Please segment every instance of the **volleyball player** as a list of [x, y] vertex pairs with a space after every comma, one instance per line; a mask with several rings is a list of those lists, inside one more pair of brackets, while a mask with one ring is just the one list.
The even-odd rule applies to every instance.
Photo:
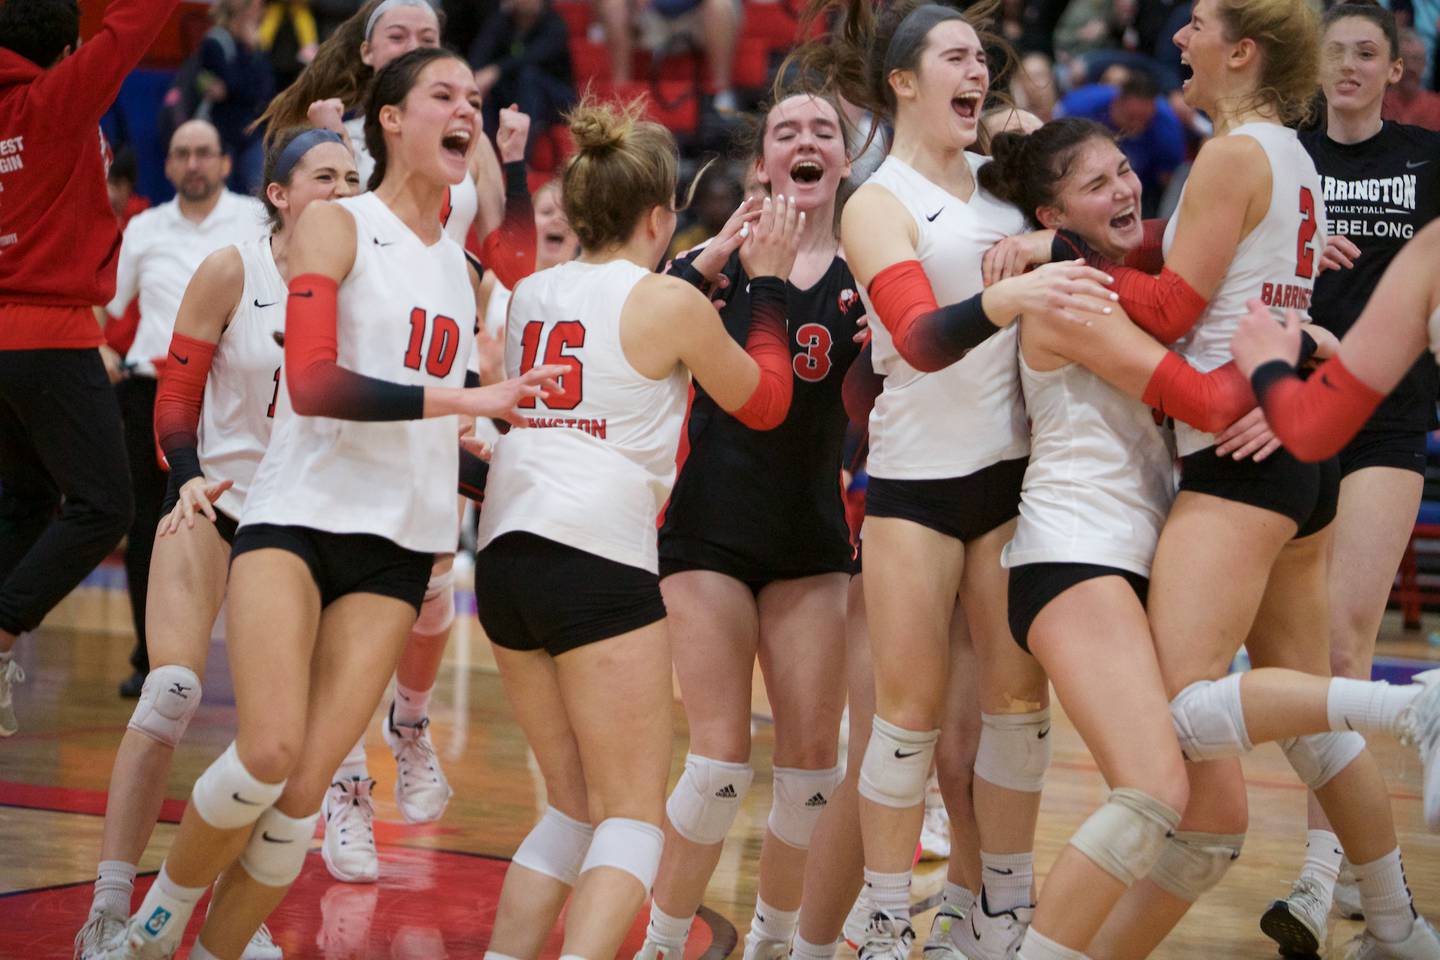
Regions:
[[[569, 118], [578, 151], [564, 172], [565, 215], [581, 241], [581, 257], [523, 280], [512, 294], [507, 328], [506, 369], [527, 369], [540, 358], [568, 364], [561, 392], [534, 404], [529, 431], [508, 433], [497, 442], [477, 537], [476, 584], [481, 623], [492, 641], [506, 690], [544, 777], [548, 809], [517, 851], [507, 872], [487, 957], [535, 958], [568, 896], [563, 955], [601, 960], [613, 957], [653, 882], [662, 856], [664, 791], [670, 756], [671, 666], [658, 572], [655, 519], [670, 490], [691, 372], [719, 408], [753, 429], [775, 429], [785, 421], [795, 378], [785, 320], [785, 283], [774, 274], [750, 277], [750, 326], [743, 349], [727, 332], [706, 295], [680, 279], [652, 274], [673, 234], [677, 153], [669, 130], [639, 118], [639, 102], [620, 109], [585, 102]], [[786, 242], [773, 200], [741, 245], [743, 262], [779, 264], [775, 248]]]
[[[99, 872], [89, 918], [75, 938], [75, 955], [88, 959], [123, 926], [128, 915], [136, 870], [157, 818], [174, 749], [201, 703], [203, 675], [213, 622], [222, 603], [232, 542], [245, 497], [269, 438], [283, 356], [275, 335], [283, 330], [289, 242], [301, 212], [314, 200], [330, 200], [358, 193], [359, 180], [351, 154], [336, 133], [298, 127], [278, 137], [267, 153], [262, 194], [272, 225], [269, 237], [225, 248], [206, 258], [190, 282], [181, 304], [157, 400], [157, 437], [170, 467], [169, 485], [152, 563], [150, 593], [157, 613], [151, 633], [152, 668], [117, 754], [108, 793]], [[243, 955], [251, 960], [281, 956], [263, 925]]]
[[[1056, 265], [981, 290], [980, 257], [994, 242], [1023, 228], [1020, 213], [977, 187], [974, 174], [984, 159], [964, 152], [974, 141], [990, 76], [979, 34], [956, 9], [934, 4], [898, 4], [884, 10], [878, 27], [869, 2], [847, 3], [840, 34], [801, 49], [799, 62], [834, 80], [845, 98], [893, 121], [894, 135], [888, 158], [847, 204], [842, 223], [842, 243], [871, 315], [876, 366], [887, 378], [871, 418], [864, 579], [877, 689], [877, 711], [860, 778], [866, 893], [875, 909], [861, 957], [905, 957], [914, 936], [908, 917], [911, 864], [923, 812], [923, 795], [948, 687], [949, 625], [958, 591], [979, 658], [982, 731], [973, 787], [986, 879], [970, 919], [977, 936], [933, 945], [979, 958], [1002, 957], [1020, 939], [1032, 905], [1034, 824], [1049, 750], [1048, 687], [1041, 669], [1010, 642], [1005, 617], [1005, 578], [998, 554], [1012, 532], [1028, 445], [1017, 377], [1014, 331], [999, 331], [1024, 311], [1066, 311], [1088, 297], [1109, 302], [1104, 274], [1079, 264]], [[822, 14], [831, 4], [819, 0], [808, 13]]]
[[471, 72], [459, 57], [431, 48], [406, 53], [379, 72], [368, 94], [366, 140], [382, 177], [377, 191], [308, 208], [291, 241], [284, 365], [271, 441], [254, 476], [234, 544], [227, 596], [228, 644], [238, 712], [238, 739], [199, 777], [167, 860], [139, 910], [101, 955], [108, 960], [172, 956], [199, 896], [224, 872], [192, 957], [236, 957], [300, 872], [331, 774], [374, 710], [420, 607], [433, 558], [454, 535], [457, 417], [498, 416], [524, 426], [515, 406], [554, 383], [555, 366], [537, 367], [522, 378], [487, 387], [462, 389], [475, 299], [461, 248], [444, 234], [439, 218], [448, 187], [467, 176], [471, 149], [480, 136], [479, 99]]

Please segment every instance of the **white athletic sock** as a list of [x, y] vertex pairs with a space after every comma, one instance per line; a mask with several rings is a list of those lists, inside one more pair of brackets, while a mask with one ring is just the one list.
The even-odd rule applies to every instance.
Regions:
[[1416, 915], [1411, 894], [1406, 881], [1399, 847], [1374, 862], [1352, 865], [1355, 875], [1364, 911], [1366, 927], [1379, 939], [1389, 943], [1399, 942], [1409, 936]]
[[981, 859], [983, 867], [983, 883], [988, 911], [991, 915], [1032, 905], [1031, 890], [1033, 883], [1033, 853], [1003, 854], [991, 854], [981, 851]]
[[976, 902], [976, 895], [966, 887], [946, 880], [942, 896], [942, 909], [947, 909], [959, 915], [966, 915]]
[[1327, 902], [1333, 899], [1333, 891], [1339, 875], [1340, 866], [1343, 855], [1337, 836], [1332, 831], [1311, 829], [1307, 831], [1306, 856], [1300, 875], [1302, 879], [1308, 878], [1323, 891], [1323, 899]]
[[360, 737], [343, 760], [335, 775], [335, 780], [358, 779], [368, 779], [369, 775], [367, 758], [365, 748], [365, 735], [362, 731]]
[[652, 901], [649, 921], [646, 933], [646, 938], [671, 952], [682, 954], [694, 919], [694, 915], [684, 918], [674, 917], [667, 914]]
[[136, 916], [141, 920], [141, 928], [148, 940], [177, 945], [198, 901], [209, 886], [189, 887], [180, 886], [170, 879], [163, 863]]
[[910, 915], [910, 890], [912, 871], [908, 870], [896, 873], [880, 873], [865, 867], [864, 872], [865, 889], [864, 895], [873, 909], [883, 911], [893, 918], [908, 922]]
[[1036, 931], [1033, 926], [1027, 929], [1015, 960], [1083, 960], [1084, 956], [1081, 951], [1066, 947], [1053, 941]]
[[772, 907], [757, 897], [756, 905], [749, 933], [747, 935], [747, 943], [769, 940], [789, 943], [795, 932], [798, 922], [799, 910], [785, 911]]
[[396, 681], [396, 696], [393, 702], [393, 722], [397, 724], [415, 725], [428, 715], [428, 707], [433, 687], [422, 690], [412, 689]]
[[108, 860], [99, 862], [97, 880], [94, 886], [94, 895], [91, 908], [92, 912], [102, 912], [113, 916], [126, 917], [130, 916], [130, 908], [137, 866], [123, 861]]
[[813, 944], [806, 940], [797, 932], [792, 942], [790, 956], [796, 960], [834, 960], [838, 947], [838, 940], [825, 945]]
[[1394, 735], [1400, 733], [1397, 722], [1402, 711], [1424, 689], [1419, 685], [1392, 685], [1385, 682], [1336, 678], [1331, 680], [1327, 701], [1327, 714], [1330, 727], [1335, 731], [1379, 732]]

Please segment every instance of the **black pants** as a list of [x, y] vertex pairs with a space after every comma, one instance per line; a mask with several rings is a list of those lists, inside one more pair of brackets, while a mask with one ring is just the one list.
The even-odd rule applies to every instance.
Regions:
[[146, 640], [146, 601], [152, 551], [166, 491], [167, 476], [158, 464], [154, 431], [154, 409], [158, 384], [154, 378], [134, 377], [115, 385], [124, 427], [124, 443], [129, 462], [134, 513], [127, 535], [125, 564], [136, 642], [130, 661], [135, 670], [144, 675], [150, 670]]
[[13, 634], [32, 629], [113, 549], [131, 521], [133, 506], [118, 408], [100, 356], [95, 349], [0, 351], [0, 628]]

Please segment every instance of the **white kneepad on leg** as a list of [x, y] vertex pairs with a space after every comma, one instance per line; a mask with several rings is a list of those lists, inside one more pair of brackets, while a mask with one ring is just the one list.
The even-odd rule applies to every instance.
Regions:
[[1246, 726], [1241, 701], [1241, 674], [1231, 674], [1217, 681], [1196, 681], [1179, 692], [1170, 704], [1173, 724], [1185, 758], [1193, 762], [1237, 757], [1253, 749]]
[[873, 718], [871, 735], [862, 761], [858, 789], [861, 796], [878, 804], [903, 809], [923, 803], [926, 783], [934, 755], [940, 730], [914, 731], [899, 727], [876, 714]]
[[158, 742], [173, 747], [179, 743], [201, 702], [202, 689], [200, 680], [193, 670], [179, 664], [167, 664], [153, 669], [146, 678], [136, 707], [128, 723], [129, 727]]
[[284, 789], [285, 781], [273, 784], [262, 783], [249, 772], [239, 758], [236, 746], [233, 741], [215, 762], [211, 764], [197, 780], [192, 788], [191, 802], [197, 813], [207, 824], [218, 829], [236, 829], [254, 823], [262, 813], [276, 802]]
[[646, 822], [632, 819], [614, 817], [603, 820], [595, 829], [593, 838], [580, 870], [581, 874], [597, 867], [609, 867], [629, 873], [641, 882], [647, 894], [653, 886], [663, 850], [663, 834], [660, 828]]
[[426, 636], [438, 636], [448, 630], [453, 622], [455, 615], [454, 582], [454, 571], [452, 569], [432, 576], [429, 580], [418, 617], [412, 628], [413, 632]]
[[1049, 708], [1022, 714], [981, 714], [982, 726], [973, 772], [993, 785], [1020, 792], [1037, 793], [1042, 790], [1051, 755], [1051, 724]]
[[1297, 775], [1312, 790], [1321, 789], [1358, 757], [1366, 748], [1366, 742], [1361, 734], [1350, 731], [1315, 734], [1280, 741], [1281, 748]]
[[241, 867], [257, 882], [272, 887], [288, 887], [298, 877], [309, 849], [319, 811], [306, 817], [292, 818], [272, 807], [262, 814], [255, 824], [251, 837], [240, 858]]
[[575, 884], [592, 840], [594, 830], [590, 824], [570, 818], [553, 807], [548, 807], [541, 819], [525, 838], [512, 858], [513, 863], [558, 880], [568, 886]]
[[815, 826], [844, 775], [843, 767], [837, 766], [828, 769], [818, 770], [781, 767], [773, 767], [773, 782], [772, 805], [767, 824], [771, 833], [788, 845], [800, 849], [808, 849]]
[[1176, 897], [1192, 903], [1218, 884], [1233, 863], [1240, 855], [1245, 835], [1227, 835], [1188, 831], [1182, 832], [1177, 831], [1168, 839], [1158, 860], [1148, 876], [1157, 886]]
[[719, 761], [691, 753], [686, 756], [684, 771], [667, 801], [666, 810], [671, 825], [680, 836], [697, 844], [715, 844], [723, 841], [738, 814], [741, 803], [753, 780], [753, 770], [748, 764]]
[[1113, 791], [1105, 804], [1093, 813], [1070, 839], [1070, 844], [1101, 868], [1128, 886], [1149, 874], [1163, 853], [1166, 841], [1179, 823], [1180, 814], [1144, 792], [1128, 788], [1120, 788]]

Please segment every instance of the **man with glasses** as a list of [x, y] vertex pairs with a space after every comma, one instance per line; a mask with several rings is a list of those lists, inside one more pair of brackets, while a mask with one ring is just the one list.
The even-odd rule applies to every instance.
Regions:
[[151, 554], [167, 480], [157, 461], [153, 421], [157, 387], [156, 362], [185, 363], [188, 358], [166, 357], [181, 300], [189, 281], [207, 255], [223, 247], [249, 240], [265, 232], [263, 207], [259, 201], [225, 189], [232, 162], [222, 151], [219, 133], [209, 121], [193, 120], [179, 126], [171, 138], [164, 171], [177, 192], [174, 199], [136, 215], [125, 229], [120, 250], [115, 297], [106, 308], [111, 317], [119, 318], [138, 292], [141, 318], [135, 339], [123, 362], [107, 347], [102, 347], [119, 398], [135, 504], [134, 520], [129, 528], [125, 562], [136, 640], [131, 659], [134, 673], [120, 685], [121, 695], [138, 698], [149, 667], [145, 638], [145, 605]]

